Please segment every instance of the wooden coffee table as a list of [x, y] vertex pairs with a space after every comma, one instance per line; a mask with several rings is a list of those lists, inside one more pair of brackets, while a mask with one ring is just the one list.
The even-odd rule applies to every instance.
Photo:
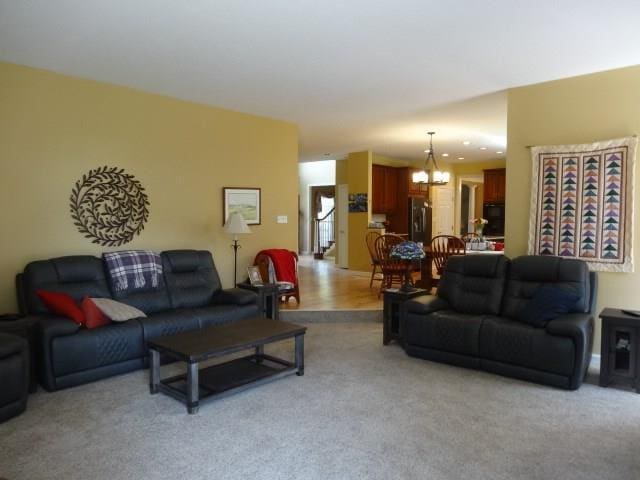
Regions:
[[[163, 392], [186, 404], [189, 414], [197, 413], [200, 401], [209, 398], [218, 398], [279, 378], [295, 373], [299, 376], [304, 375], [304, 341], [305, 327], [277, 320], [258, 317], [227, 324], [156, 338], [147, 342], [150, 353], [150, 390], [152, 394]], [[264, 354], [264, 345], [289, 338], [295, 338], [295, 362]], [[160, 378], [160, 354], [168, 355], [187, 364], [187, 373], [163, 379]], [[246, 349], [255, 349], [252, 354], [223, 363], [199, 369], [199, 363], [205, 360], [238, 352]]]

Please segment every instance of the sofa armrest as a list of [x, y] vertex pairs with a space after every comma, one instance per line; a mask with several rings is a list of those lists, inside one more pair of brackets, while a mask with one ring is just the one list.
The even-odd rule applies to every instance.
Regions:
[[437, 296], [428, 294], [416, 297], [406, 302], [406, 310], [408, 313], [419, 314], [423, 314], [425, 315], [440, 310], [449, 308], [449, 303]]
[[81, 327], [72, 320], [68, 318], [49, 315], [42, 315], [35, 319], [37, 351], [36, 353], [37, 373], [40, 382], [46, 390], [52, 391], [57, 389], [53, 367], [52, 345], [55, 338], [64, 336], [73, 335], [80, 331]]
[[217, 305], [223, 304], [242, 305], [255, 304], [258, 300], [258, 294], [249, 290], [238, 288], [232, 288], [219, 291], [213, 297], [212, 304]]
[[571, 337], [577, 340], [583, 341], [588, 338], [592, 330], [593, 318], [591, 314], [585, 313], [573, 313], [562, 315], [548, 322], [545, 328], [548, 334]]
[[592, 315], [588, 313], [570, 313], [556, 318], [550, 321], [545, 328], [547, 333], [558, 336], [570, 337], [573, 341], [576, 351], [575, 366], [574, 371], [577, 373], [572, 376], [570, 388], [576, 389], [580, 386], [586, 374], [591, 361], [592, 349], [594, 320]]

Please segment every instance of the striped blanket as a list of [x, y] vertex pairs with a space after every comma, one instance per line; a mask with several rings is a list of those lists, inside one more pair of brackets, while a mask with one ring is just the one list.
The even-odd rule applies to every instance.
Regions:
[[105, 262], [112, 287], [117, 291], [121, 291], [141, 289], [149, 289], [158, 287], [159, 283], [159, 277], [162, 273], [162, 262], [159, 254], [155, 252], [147, 250], [129, 250], [125, 251], [103, 253], [103, 258]]

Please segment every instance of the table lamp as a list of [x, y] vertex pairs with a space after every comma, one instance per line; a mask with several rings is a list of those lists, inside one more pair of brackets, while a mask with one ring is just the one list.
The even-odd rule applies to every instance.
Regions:
[[389, 255], [392, 258], [403, 260], [408, 263], [405, 273], [404, 283], [400, 289], [403, 292], [411, 292], [416, 290], [411, 281], [411, 266], [414, 261], [420, 260], [425, 257], [425, 254], [422, 247], [415, 242], [411, 241], [404, 241], [393, 247]]
[[238, 234], [252, 233], [246, 222], [240, 213], [232, 213], [227, 220], [224, 227], [226, 232], [233, 235], [233, 244], [231, 245], [234, 250], [234, 288], [237, 284], [237, 252], [238, 248], [241, 248], [238, 242]]

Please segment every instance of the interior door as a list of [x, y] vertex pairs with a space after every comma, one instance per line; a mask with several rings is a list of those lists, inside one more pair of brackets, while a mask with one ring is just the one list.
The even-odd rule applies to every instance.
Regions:
[[432, 187], [433, 209], [432, 216], [433, 232], [433, 236], [442, 235], [454, 235], [454, 190], [452, 186], [442, 186]]
[[337, 223], [338, 223], [336, 243], [337, 249], [337, 266], [341, 268], [348, 268], [348, 186], [347, 184], [337, 185], [337, 191], [336, 195], [338, 218]]

